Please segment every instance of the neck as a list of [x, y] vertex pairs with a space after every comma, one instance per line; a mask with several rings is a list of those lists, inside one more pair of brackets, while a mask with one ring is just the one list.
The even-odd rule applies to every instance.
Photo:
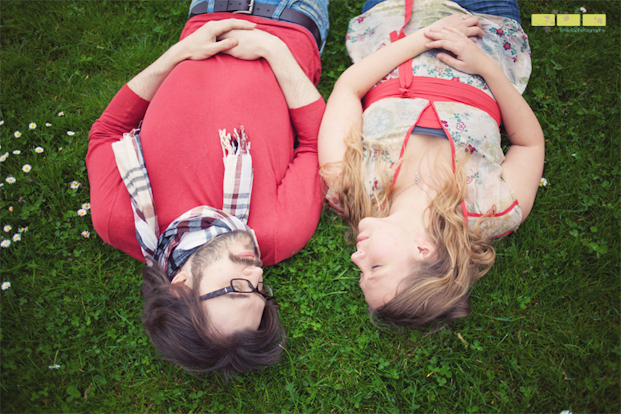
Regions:
[[436, 178], [437, 170], [435, 165], [439, 162], [452, 162], [451, 158], [450, 141], [441, 138], [420, 134], [412, 134], [408, 143], [394, 190], [394, 196], [391, 205], [389, 217], [394, 217], [414, 235], [422, 236], [427, 234], [425, 216], [432, 199], [437, 194], [436, 187], [440, 184]]
[[411, 234], [413, 238], [426, 236], [427, 232], [425, 224], [425, 213], [431, 201], [417, 184], [404, 190], [403, 192], [393, 199], [388, 217], [397, 221]]

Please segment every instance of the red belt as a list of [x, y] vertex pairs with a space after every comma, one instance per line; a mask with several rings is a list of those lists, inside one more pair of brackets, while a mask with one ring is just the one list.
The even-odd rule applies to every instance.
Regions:
[[[394, 97], [414, 99], [421, 98], [431, 101], [454, 102], [461, 103], [481, 109], [487, 113], [500, 125], [501, 121], [501, 116], [499, 108], [495, 100], [480, 90], [470, 85], [444, 79], [425, 77], [413, 77], [409, 87], [404, 87], [402, 79], [392, 79], [375, 87], [368, 92], [363, 99], [363, 106], [365, 110], [373, 103], [386, 98]], [[428, 112], [437, 126], [428, 126], [429, 121], [425, 122], [425, 116], [421, 116], [418, 125], [423, 126], [440, 128], [437, 119], [431, 111]], [[404, 67], [412, 72], [411, 65]], [[402, 70], [399, 70], [400, 76], [402, 76]]]

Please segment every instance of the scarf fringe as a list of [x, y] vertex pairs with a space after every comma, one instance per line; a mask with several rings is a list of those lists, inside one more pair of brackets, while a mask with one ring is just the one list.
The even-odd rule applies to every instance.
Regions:
[[219, 130], [219, 132], [223, 154], [224, 159], [230, 156], [235, 156], [239, 155], [248, 154], [250, 150], [250, 144], [247, 140], [247, 136], [244, 127], [240, 125], [240, 132], [238, 132], [237, 128], [234, 128], [234, 135], [232, 138], [231, 134], [226, 132], [226, 129]]

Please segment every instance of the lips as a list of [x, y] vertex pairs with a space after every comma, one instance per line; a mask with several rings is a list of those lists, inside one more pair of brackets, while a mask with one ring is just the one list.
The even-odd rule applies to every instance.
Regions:
[[368, 236], [358, 235], [356, 240], [358, 241], [356, 242], [360, 242], [364, 240], [368, 239]]
[[246, 258], [254, 259], [255, 257], [254, 251], [250, 250], [246, 250], [236, 255], [236, 256]]

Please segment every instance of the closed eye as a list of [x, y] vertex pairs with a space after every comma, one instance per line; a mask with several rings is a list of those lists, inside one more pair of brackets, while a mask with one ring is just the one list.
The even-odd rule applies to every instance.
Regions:
[[374, 269], [381, 267], [380, 265], [376, 265], [371, 268]]

